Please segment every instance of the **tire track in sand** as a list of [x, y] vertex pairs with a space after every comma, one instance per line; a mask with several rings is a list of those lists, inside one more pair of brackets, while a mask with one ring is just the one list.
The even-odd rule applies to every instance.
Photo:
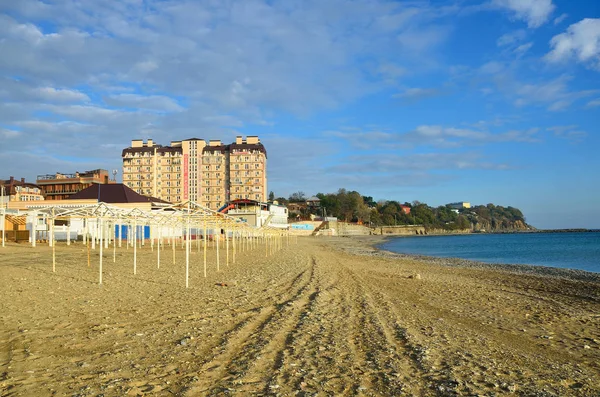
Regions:
[[268, 392], [276, 391], [282, 395], [309, 395], [322, 392], [328, 395], [352, 395], [359, 386], [359, 380], [352, 367], [357, 364], [357, 356], [345, 333], [350, 324], [347, 320], [352, 318], [350, 301], [346, 296], [346, 290], [340, 285], [340, 273], [322, 265], [313, 256], [312, 260], [316, 270], [316, 292], [312, 295], [304, 308], [295, 320], [295, 324], [288, 330], [285, 343], [282, 347], [274, 364]]
[[266, 383], [268, 379], [264, 375], [260, 376], [266, 363], [273, 360], [279, 350], [275, 347], [285, 339], [286, 331], [286, 325], [294, 317], [294, 313], [300, 312], [314, 294], [314, 264], [308, 262], [307, 268], [292, 279], [286, 292], [276, 294], [275, 302], [266, 305], [261, 308], [253, 309], [249, 317], [224, 335], [213, 356], [202, 365], [196, 376], [191, 377], [181, 391], [185, 395], [191, 396], [202, 395], [220, 395], [224, 393], [236, 391], [253, 391], [263, 389], [267, 387]]
[[446, 361], [444, 356], [450, 352], [433, 351], [421, 343], [422, 335], [409, 331], [409, 326], [402, 326], [402, 316], [396, 308], [392, 298], [378, 288], [376, 283], [370, 282], [368, 275], [362, 278], [354, 272], [353, 276], [364, 286], [366, 298], [372, 306], [378, 308], [377, 315], [386, 329], [386, 339], [394, 341], [397, 348], [407, 359], [408, 367], [404, 366], [405, 372], [402, 377], [408, 386], [404, 388], [410, 391], [410, 395], [419, 395], [423, 396], [436, 395], [450, 396], [455, 395], [458, 384], [451, 366], [445, 365]]
[[320, 259], [314, 259], [317, 276], [317, 293], [300, 317], [289, 335], [276, 363], [268, 392], [276, 391], [283, 395], [323, 393], [330, 395], [420, 395], [422, 390], [416, 385], [427, 371], [415, 363], [413, 347], [408, 344], [405, 334], [396, 324], [396, 319], [380, 314], [381, 310], [364, 286], [362, 281], [346, 268], [337, 256], [328, 255], [322, 262], [327, 265], [320, 266]]
[[372, 294], [361, 279], [354, 272], [348, 273], [358, 287], [359, 291], [358, 299], [361, 310], [361, 344], [367, 352], [367, 360], [370, 365], [370, 376], [373, 389], [382, 395], [397, 395], [416, 396], [423, 395], [423, 391], [420, 386], [422, 378], [426, 375], [427, 371], [419, 353], [423, 350], [418, 346], [412, 345], [404, 328], [400, 326], [400, 319], [388, 311], [387, 307], [383, 306], [373, 298]]

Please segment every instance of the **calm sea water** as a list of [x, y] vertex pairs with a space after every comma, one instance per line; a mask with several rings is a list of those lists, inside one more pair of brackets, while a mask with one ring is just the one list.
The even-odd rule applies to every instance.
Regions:
[[453, 257], [491, 263], [541, 265], [555, 267], [577, 269], [600, 273], [600, 232], [588, 233], [531, 233], [509, 234], [482, 234], [464, 235], [399, 237], [389, 240], [379, 247], [392, 252], [442, 257]]

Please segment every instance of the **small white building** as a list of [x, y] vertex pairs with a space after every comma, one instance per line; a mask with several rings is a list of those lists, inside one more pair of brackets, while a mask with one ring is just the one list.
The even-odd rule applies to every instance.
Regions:
[[252, 226], [259, 228], [267, 226], [284, 229], [288, 229], [288, 210], [285, 206], [274, 203], [267, 203], [244, 199], [232, 201], [220, 211], [229, 215], [240, 219]]

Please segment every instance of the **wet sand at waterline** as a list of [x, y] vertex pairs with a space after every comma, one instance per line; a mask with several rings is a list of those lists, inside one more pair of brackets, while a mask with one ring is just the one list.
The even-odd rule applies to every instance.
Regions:
[[114, 264], [112, 247], [104, 251], [102, 285], [98, 284], [98, 249], [91, 252], [91, 268], [87, 264], [87, 250], [81, 243], [56, 245], [56, 273], [52, 272], [52, 249], [12, 243], [0, 249], [0, 396], [203, 396], [207, 395], [358, 396], [449, 396], [453, 395], [600, 396], [600, 282], [593, 274], [587, 279], [510, 272], [493, 266], [477, 267], [442, 266], [439, 261], [390, 255], [368, 248], [377, 238], [303, 238], [265, 258], [265, 246], [237, 254], [237, 263], [225, 266], [225, 250], [220, 250], [221, 270], [217, 273], [215, 248], [208, 248], [208, 277], [203, 277], [203, 250], [192, 247], [189, 286], [185, 288], [185, 253], [179, 247], [173, 264], [169, 246], [161, 252], [161, 267], [157, 270], [157, 252], [148, 245], [137, 251], [137, 274], [133, 275], [133, 249], [118, 248]]

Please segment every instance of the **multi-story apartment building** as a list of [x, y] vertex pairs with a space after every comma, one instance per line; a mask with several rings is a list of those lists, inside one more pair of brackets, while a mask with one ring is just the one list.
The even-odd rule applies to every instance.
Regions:
[[9, 201], [35, 201], [44, 200], [40, 187], [32, 183], [25, 182], [25, 178], [21, 178], [20, 181], [11, 176], [9, 180], [0, 180], [0, 207], [5, 207]]
[[234, 144], [229, 145], [230, 155], [230, 183], [231, 199], [249, 199], [257, 201], [266, 201], [267, 197], [266, 152], [258, 137], [248, 137], [245, 142], [239, 136]]
[[66, 174], [60, 173], [41, 175], [37, 176], [36, 184], [40, 187], [46, 200], [60, 200], [67, 199], [74, 194], [94, 184], [101, 184], [116, 183], [109, 178], [109, 171], [102, 169], [87, 171], [81, 173], [76, 171], [74, 174]]
[[219, 140], [206, 141], [202, 139], [194, 138], [181, 141], [172, 141], [170, 146], [157, 145], [151, 138], [146, 143], [142, 140], [132, 140], [132, 146], [123, 150], [123, 183], [141, 194], [158, 198], [171, 202], [193, 201], [212, 209], [218, 209], [227, 201], [241, 198], [263, 201], [267, 199], [266, 150], [257, 136], [249, 136], [245, 139], [239, 135], [234, 143], [226, 145]]

